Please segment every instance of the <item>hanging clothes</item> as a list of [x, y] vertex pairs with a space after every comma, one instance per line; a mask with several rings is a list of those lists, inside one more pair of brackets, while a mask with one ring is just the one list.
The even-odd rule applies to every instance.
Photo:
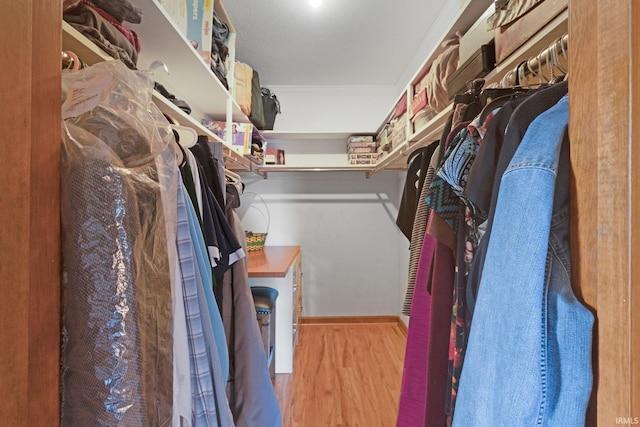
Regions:
[[412, 231], [418, 205], [418, 198], [421, 193], [423, 184], [426, 177], [428, 166], [432, 154], [436, 147], [433, 143], [428, 146], [420, 148], [411, 153], [407, 161], [408, 167], [404, 187], [396, 220], [396, 224], [407, 238], [411, 241]]
[[[455, 247], [455, 234], [452, 228], [438, 213], [447, 217], [451, 208], [453, 213], [458, 210], [459, 202], [455, 194], [447, 199], [442, 191], [448, 191], [446, 182], [434, 175], [444, 156], [440, 150], [446, 151], [453, 143], [459, 131], [465, 128], [466, 123], [457, 123], [458, 119], [479, 110], [476, 96], [458, 96], [455, 112], [450, 115], [440, 140], [434, 144], [434, 149], [418, 205], [418, 210], [423, 216], [413, 224], [421, 228], [412, 230], [411, 259], [419, 259], [415, 285], [424, 289], [415, 288], [411, 301], [411, 320], [408, 330], [399, 412], [397, 426], [430, 425], [440, 426], [447, 422], [444, 407], [447, 382], [447, 366], [453, 286], [453, 251]], [[423, 236], [423, 243], [414, 245], [414, 236]], [[442, 181], [434, 186], [435, 179]], [[452, 199], [453, 206], [447, 206]], [[409, 278], [412, 271], [410, 263]], [[409, 292], [408, 288], [405, 306]]]
[[[176, 203], [176, 165], [171, 133], [162, 115], [151, 102], [151, 83], [144, 75], [131, 72], [122, 64], [114, 61], [100, 64], [73, 74], [63, 74], [66, 99], [72, 101], [63, 103], [62, 197], [61, 202], [64, 271], [63, 278], [63, 308], [62, 389], [61, 426], [92, 425], [127, 426], [171, 425], [173, 404], [173, 351], [172, 292], [175, 267], [172, 263], [170, 233], [175, 233], [176, 214], [165, 207]], [[78, 95], [88, 90], [96, 95], [79, 103]]]
[[472, 260], [474, 251], [485, 232], [486, 224], [475, 220], [475, 206], [465, 199], [463, 191], [467, 184], [470, 169], [475, 159], [480, 143], [496, 111], [493, 111], [483, 118], [479, 116], [465, 128], [460, 131], [457, 136], [457, 144], [452, 146], [437, 173], [438, 177], [445, 181], [459, 199], [457, 237], [455, 256], [456, 261], [453, 295], [453, 303], [450, 328], [449, 349], [448, 380], [445, 411], [447, 415], [452, 415], [463, 361], [471, 318], [468, 312], [466, 300], [467, 273], [468, 267]]
[[[435, 247], [432, 271], [431, 286], [431, 308], [430, 313], [427, 362], [426, 408], [425, 427], [437, 427], [446, 426], [445, 401], [446, 397], [449, 338], [453, 288], [455, 262], [452, 250], [444, 244], [438, 241]], [[436, 216], [435, 211], [431, 216]]]
[[220, 175], [218, 172], [218, 167], [208, 143], [208, 138], [205, 136], [199, 135], [196, 146], [190, 147], [190, 150], [198, 161], [202, 167], [206, 178], [207, 185], [211, 190], [219, 206], [225, 206], [224, 191], [224, 181], [220, 181]]
[[215, 343], [215, 347], [217, 351], [221, 368], [221, 376], [225, 385], [228, 379], [229, 360], [228, 355], [228, 350], [224, 333], [224, 329], [218, 306], [216, 302], [213, 290], [215, 286], [215, 280], [213, 277], [203, 236], [197, 218], [195, 209], [187, 197], [185, 203], [188, 215], [190, 232], [193, 243], [199, 274], [203, 285], [204, 299], [206, 302], [206, 309], [210, 317]]
[[[470, 96], [471, 104], [465, 106], [458, 102], [451, 118], [451, 131], [441, 139], [440, 147], [446, 149], [439, 160], [436, 176], [430, 181], [426, 200], [432, 214], [426, 228], [427, 236], [434, 239], [435, 249], [423, 245], [422, 250], [430, 258], [430, 276], [425, 295], [416, 288], [413, 296], [398, 420], [397, 425], [416, 425], [445, 426], [449, 414], [462, 425], [498, 425], [505, 415], [487, 415], [490, 406], [473, 400], [477, 390], [487, 387], [493, 391], [487, 399], [502, 395], [501, 384], [478, 384], [474, 382], [475, 371], [471, 371], [471, 387], [466, 388], [467, 398], [460, 402], [459, 395], [467, 371], [466, 364], [467, 352], [472, 351], [480, 361], [485, 349], [474, 351], [469, 341], [470, 335], [479, 334], [477, 340], [487, 346], [497, 343], [491, 334], [506, 328], [506, 322], [498, 326], [480, 319], [480, 329], [472, 320], [477, 284], [483, 270], [485, 253], [493, 238], [490, 232], [501, 185], [500, 181], [530, 124], [558, 102], [567, 92], [567, 82], [525, 93], [518, 91], [482, 110], [478, 96]], [[551, 313], [547, 322], [553, 329], [554, 343], [547, 345], [549, 352], [574, 357], [572, 346], [577, 343], [589, 355], [590, 343], [585, 337], [590, 334], [590, 316], [572, 295], [568, 278], [560, 273], [569, 269], [565, 234], [567, 214], [558, 213], [556, 222], [551, 225], [553, 250], [558, 260], [546, 262], [561, 280], [548, 285], [550, 299], [547, 307], [560, 307], [579, 323], [573, 330]], [[590, 387], [589, 365], [584, 365], [585, 358], [580, 356], [577, 368], [554, 366], [555, 359], [546, 361], [555, 376], [547, 388], [562, 406], [572, 399], [579, 404], [557, 411], [549, 407], [544, 417], [561, 420], [566, 424], [556, 424], [553, 420], [544, 425], [573, 425], [576, 407], [585, 409]], [[570, 375], [578, 375], [579, 391], [568, 392], [559, 385]], [[458, 407], [470, 403], [476, 412], [467, 417], [458, 415]], [[566, 203], [568, 190], [556, 189], [556, 205]], [[456, 117], [465, 118], [470, 111], [476, 114], [474, 121], [455, 123]], [[558, 181], [564, 183], [567, 167], [558, 167]], [[494, 305], [483, 316], [505, 309]], [[412, 399], [424, 393], [425, 406]], [[526, 229], [503, 222], [502, 227]], [[476, 362], [473, 369], [482, 370], [483, 362]], [[567, 333], [579, 333], [573, 343]], [[421, 378], [425, 380], [425, 389], [416, 385]], [[528, 255], [521, 262], [535, 264]], [[422, 336], [420, 327], [426, 327], [429, 331]], [[506, 316], [509, 310], [503, 310], [497, 317]], [[560, 159], [567, 157], [563, 148]], [[516, 421], [516, 426], [529, 423]], [[516, 267], [514, 272], [527, 270]], [[499, 350], [508, 355], [504, 347]], [[527, 306], [521, 299], [520, 306]], [[510, 349], [518, 345], [510, 343]]]
[[[486, 234], [474, 252], [474, 258], [469, 270], [469, 274], [467, 290], [467, 302], [472, 316], [484, 263], [487, 246], [490, 238], [494, 214], [502, 176], [517, 149], [531, 122], [542, 113], [559, 101], [568, 91], [568, 82], [564, 82], [542, 89], [531, 96], [521, 101], [510, 117], [502, 135], [495, 133], [488, 133], [486, 141], [482, 145], [477, 156], [482, 160], [475, 163], [470, 172], [470, 181], [485, 183], [493, 182], [487, 217]], [[483, 192], [475, 192], [476, 187], [470, 187], [470, 190], [466, 191], [466, 196], [474, 205], [486, 208], [487, 204], [486, 194], [482, 197]], [[484, 166], [485, 158], [483, 150], [489, 150], [493, 146], [494, 151], [496, 168]]]
[[[402, 310], [402, 314], [410, 316], [418, 266], [419, 264], [426, 226], [430, 211], [430, 209], [424, 202], [429, 185], [435, 173], [435, 166], [431, 166], [434, 153], [439, 148], [436, 141], [427, 147], [420, 155], [420, 176], [418, 176], [416, 181], [418, 194], [415, 200], [415, 209], [411, 232], [409, 236], [410, 240], [410, 256], [407, 288], [405, 293], [405, 297]], [[407, 184], [404, 188], [408, 191], [413, 189], [413, 185], [408, 182], [413, 179], [413, 174], [409, 172], [407, 178]], [[400, 212], [397, 218], [400, 219]]]
[[214, 394], [213, 375], [209, 357], [211, 352], [205, 335], [211, 327], [210, 320], [203, 316], [198, 293], [197, 270], [189, 226], [188, 215], [182, 193], [179, 190], [178, 209], [178, 252], [183, 290], [184, 305], [187, 322], [188, 341], [189, 347], [193, 414], [193, 425], [198, 426], [213, 426], [217, 424], [217, 412]]
[[[121, 62], [102, 63], [64, 77], [67, 100], [63, 105], [65, 135], [63, 151], [62, 188], [63, 255], [65, 264], [63, 289], [62, 414], [61, 425], [235, 427], [235, 417], [242, 426], [281, 426], [281, 417], [270, 376], [248, 284], [244, 249], [237, 237], [245, 237], [229, 220], [210, 186], [220, 184], [220, 173], [203, 140], [196, 150], [207, 164], [205, 169], [190, 150], [180, 148], [167, 121], [151, 101], [153, 86], [146, 75], [128, 70]], [[219, 308], [226, 304], [215, 297], [215, 274], [222, 276], [233, 269], [230, 317], [224, 322]], [[179, 171], [176, 161], [179, 147], [184, 161]], [[233, 388], [234, 407], [230, 406], [227, 389]], [[228, 342], [234, 343], [231, 363]]]
[[[271, 381], [269, 369], [260, 331], [256, 318], [256, 313], [252, 295], [248, 282], [248, 274], [246, 258], [239, 260], [226, 272], [220, 289], [223, 294], [223, 309], [222, 314], [230, 355], [230, 374], [227, 392], [235, 423], [239, 427], [280, 427], [282, 423], [281, 413]], [[247, 248], [243, 229], [235, 210], [239, 203], [239, 199], [235, 199], [232, 193], [227, 193], [227, 217], [243, 248]]]
[[[426, 377], [431, 296], [427, 289], [431, 274], [431, 267], [435, 245], [435, 239], [426, 233], [427, 224], [430, 213], [430, 209], [424, 201], [428, 192], [430, 182], [435, 174], [435, 162], [438, 157], [438, 148], [435, 144], [424, 185], [419, 198], [416, 217], [413, 227], [409, 275], [410, 281], [413, 277], [413, 286], [411, 290], [410, 311], [411, 320], [408, 329], [397, 422], [396, 427], [408, 427], [424, 424], [426, 405]], [[418, 245], [417, 238], [422, 238]]]
[[[502, 177], [464, 364], [452, 426], [497, 426], [530, 425], [551, 426], [584, 425], [587, 406], [592, 386], [591, 347], [593, 316], [576, 298], [571, 289], [568, 238], [568, 195], [569, 169], [566, 133], [568, 118], [568, 97], [564, 96], [556, 104], [532, 121]], [[526, 229], [527, 238], [521, 238]]]
[[[222, 277], [234, 262], [245, 256], [244, 252], [215, 197], [208, 185], [204, 169], [190, 151], [187, 156], [193, 164], [188, 167], [184, 165], [182, 173], [188, 193], [194, 206], [198, 206], [198, 194], [201, 194], [201, 215], [202, 226], [209, 253], [211, 265], [214, 271], [215, 283], [221, 282]], [[197, 181], [190, 178], [190, 174], [197, 175]], [[200, 183], [200, 187], [196, 187], [196, 182]]]

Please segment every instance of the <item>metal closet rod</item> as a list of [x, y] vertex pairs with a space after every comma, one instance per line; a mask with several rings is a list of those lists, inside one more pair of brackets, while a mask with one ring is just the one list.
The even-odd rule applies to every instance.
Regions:
[[[540, 79], [539, 83], [543, 83], [542, 79], [548, 81], [553, 77], [556, 77], [553, 72], [558, 71], [563, 75], [569, 71], [561, 64], [560, 57], [563, 57], [567, 63], [568, 61], [567, 53], [568, 47], [569, 36], [566, 32], [565, 34], [553, 41], [547, 48], [543, 50], [537, 55], [519, 64], [512, 70], [507, 73], [500, 83], [500, 87], [509, 87], [528, 84], [527, 80], [532, 77]], [[544, 74], [546, 70], [548, 75]]]

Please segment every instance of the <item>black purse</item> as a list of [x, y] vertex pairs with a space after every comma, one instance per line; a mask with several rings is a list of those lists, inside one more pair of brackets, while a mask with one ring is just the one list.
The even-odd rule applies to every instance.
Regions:
[[263, 108], [264, 120], [265, 125], [264, 130], [273, 130], [275, 121], [276, 115], [281, 113], [280, 104], [275, 94], [274, 94], [267, 88], [261, 88]]

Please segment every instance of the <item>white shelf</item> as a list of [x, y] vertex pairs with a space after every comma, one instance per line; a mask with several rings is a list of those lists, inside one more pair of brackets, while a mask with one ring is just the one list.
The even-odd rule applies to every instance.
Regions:
[[63, 49], [72, 51], [78, 55], [87, 65], [94, 65], [94, 64], [106, 61], [113, 60], [113, 58], [107, 54], [68, 23], [63, 21], [62, 25]]
[[232, 119], [237, 122], [248, 122], [248, 120], [228, 91], [218, 80], [214, 74], [167, 14], [162, 6], [155, 0], [137, 0], [136, 5], [142, 9], [144, 14], [141, 24], [130, 24], [131, 29], [137, 32], [141, 41], [142, 48], [138, 58], [138, 69], [147, 69], [152, 62], [158, 60], [162, 61], [169, 69], [169, 75], [158, 69], [154, 75], [154, 79], [163, 85], [179, 99], [183, 99], [189, 104], [196, 116], [203, 115], [211, 119], [225, 121], [228, 103], [231, 99]]
[[[163, 112], [171, 114], [180, 124], [191, 127], [213, 139], [220, 140], [201, 125], [199, 119], [204, 117], [216, 120], [226, 121], [231, 117], [233, 121], [245, 123], [249, 121], [228, 92], [174, 24], [157, 0], [138, 0], [137, 5], [144, 10], [143, 23], [131, 26], [139, 35], [143, 47], [137, 63], [142, 70], [157, 59], [163, 61], [169, 69], [169, 75], [157, 70], [153, 77], [178, 98], [186, 100], [192, 109], [192, 116], [186, 115], [174, 105], [157, 94], [153, 98]], [[406, 168], [406, 158], [413, 151], [440, 137], [452, 107], [449, 106], [416, 132], [410, 133], [407, 139], [381, 158], [377, 165], [344, 165], [328, 166], [323, 164], [314, 166], [259, 165], [249, 156], [243, 156], [225, 145], [225, 154], [235, 169], [255, 171], [266, 176], [266, 172], [319, 171], [365, 171], [369, 176], [382, 170]], [[497, 82], [520, 62], [542, 50], [567, 30], [568, 11], [565, 10], [487, 75], [485, 87]], [[345, 141], [351, 135], [376, 135], [379, 129], [375, 132], [261, 131], [261, 135], [269, 142], [282, 143], [299, 141], [316, 142]], [[491, 4], [492, 0], [468, 0], [439, 40], [446, 40], [469, 29]], [[65, 48], [75, 50], [89, 64], [111, 59], [68, 24], [63, 22], [63, 44]], [[412, 78], [398, 100], [405, 94], [409, 100], [413, 86], [424, 74], [443, 49], [438, 42]], [[221, 2], [215, 1], [216, 9], [223, 19], [228, 19]], [[394, 112], [395, 102], [387, 118]]]
[[[505, 74], [515, 68], [519, 63], [544, 49], [568, 30], [568, 10], [566, 9], [546, 25], [524, 44], [499, 64], [485, 78], [485, 88], [500, 81]], [[405, 161], [406, 157], [414, 150], [422, 147], [440, 137], [452, 108], [451, 103], [447, 108], [438, 114], [419, 130], [409, 136], [408, 140], [400, 144], [390, 153], [379, 161], [374, 169], [373, 173], [394, 167], [399, 167], [401, 161]]]
[[493, 2], [493, 0], [467, 0], [465, 5], [460, 9], [455, 18], [448, 28], [439, 39], [440, 41], [434, 46], [427, 56], [426, 59], [410, 81], [409, 87], [416, 83], [430, 67], [432, 63], [445, 49], [441, 46], [441, 42], [452, 38], [458, 33], [464, 34], [486, 11]]
[[439, 134], [443, 129], [453, 108], [453, 104], [450, 104], [442, 111], [435, 116], [421, 128], [409, 136], [408, 140], [410, 143], [423, 141], [432, 139], [441, 136]]
[[339, 140], [346, 142], [347, 138], [352, 135], [375, 135], [371, 132], [322, 132], [300, 131], [261, 131], [267, 141], [283, 141], [306, 140], [330, 140], [334, 141]]
[[486, 81], [485, 87], [491, 84], [499, 82], [506, 73], [516, 68], [518, 64], [543, 50], [562, 35], [568, 32], [568, 9], [566, 9], [558, 15], [526, 42], [499, 64], [488, 75], [484, 77]]
[[[210, 140], [218, 141], [224, 144], [223, 153], [229, 169], [241, 171], [255, 171], [259, 165], [253, 156], [244, 156], [228, 146], [227, 143], [204, 127], [196, 117], [187, 114], [155, 90], [153, 96], [153, 101], [163, 113], [172, 117], [178, 124], [192, 128], [200, 135], [207, 135]], [[63, 49], [74, 51], [86, 63], [90, 65], [114, 59], [103, 51], [68, 23], [63, 21], [62, 29]], [[189, 44], [188, 49], [204, 68], [205, 65]], [[226, 109], [226, 103], [221, 113], [215, 116], [225, 119]], [[219, 85], [217, 79], [212, 74], [211, 79]], [[238, 121], [247, 122], [246, 116], [242, 115], [243, 119]], [[190, 99], [186, 102], [193, 108], [193, 104]], [[144, 19], [149, 17], [145, 10]], [[173, 24], [165, 23], [165, 25], [171, 25], [174, 30]], [[145, 39], [141, 39], [141, 43], [145, 43]], [[227, 100], [229, 96], [225, 89]], [[145, 1], [156, 3], [151, 0]], [[157, 73], [154, 78], [158, 77]]]
[[169, 115], [180, 125], [194, 129], [198, 135], [206, 135], [209, 140], [215, 141], [223, 143], [223, 154], [225, 158], [225, 168], [236, 171], [255, 171], [260, 165], [255, 157], [249, 156], [244, 156], [228, 146], [225, 141], [205, 127], [194, 118], [186, 114], [171, 102], [158, 93], [154, 91], [153, 101], [163, 113]]
[[281, 172], [304, 171], [324, 172], [329, 171], [372, 171], [374, 165], [357, 165], [335, 166], [299, 166], [277, 165], [263, 165], [258, 168], [260, 172]]
[[441, 46], [441, 42], [452, 38], [458, 33], [463, 34], [482, 16], [493, 2], [492, 0], [467, 0], [465, 5], [460, 9], [452, 23], [448, 27], [439, 38], [440, 42], [434, 45], [431, 50], [427, 55], [425, 60], [413, 76], [404, 91], [397, 98], [383, 122], [376, 131], [376, 134], [380, 132], [385, 124], [390, 120], [399, 101], [406, 95], [407, 107], [407, 111], [409, 111], [413, 95], [412, 87], [418, 82], [430, 68], [433, 62], [446, 48]]

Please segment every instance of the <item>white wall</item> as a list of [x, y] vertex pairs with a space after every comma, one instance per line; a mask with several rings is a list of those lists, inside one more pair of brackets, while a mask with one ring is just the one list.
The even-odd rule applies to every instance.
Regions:
[[395, 103], [398, 93], [396, 86], [268, 86], [280, 101], [282, 113], [276, 116], [274, 131], [333, 132], [374, 132], [381, 124]]
[[398, 172], [382, 172], [369, 179], [357, 172], [328, 173], [300, 173], [271, 173], [267, 180], [248, 174], [243, 174], [243, 180], [247, 186], [243, 200], [248, 201], [238, 210], [246, 230], [265, 231], [264, 206], [259, 200], [254, 200], [251, 208], [247, 208], [253, 192], [259, 193], [267, 203], [272, 218], [266, 244], [271, 245], [298, 245], [302, 246], [304, 277], [304, 316], [344, 316], [399, 315], [406, 285], [408, 258], [408, 243], [395, 224], [403, 174]]
[[414, 56], [408, 64], [405, 71], [398, 81], [396, 85], [399, 91], [405, 88], [410, 80], [415, 76], [417, 71], [421, 68], [424, 63], [426, 58], [431, 55], [433, 51], [439, 44], [458, 14], [473, 0], [460, 0], [460, 2], [452, 1], [446, 2], [443, 7], [438, 13], [438, 17], [430, 27], [425, 37], [416, 51]]

